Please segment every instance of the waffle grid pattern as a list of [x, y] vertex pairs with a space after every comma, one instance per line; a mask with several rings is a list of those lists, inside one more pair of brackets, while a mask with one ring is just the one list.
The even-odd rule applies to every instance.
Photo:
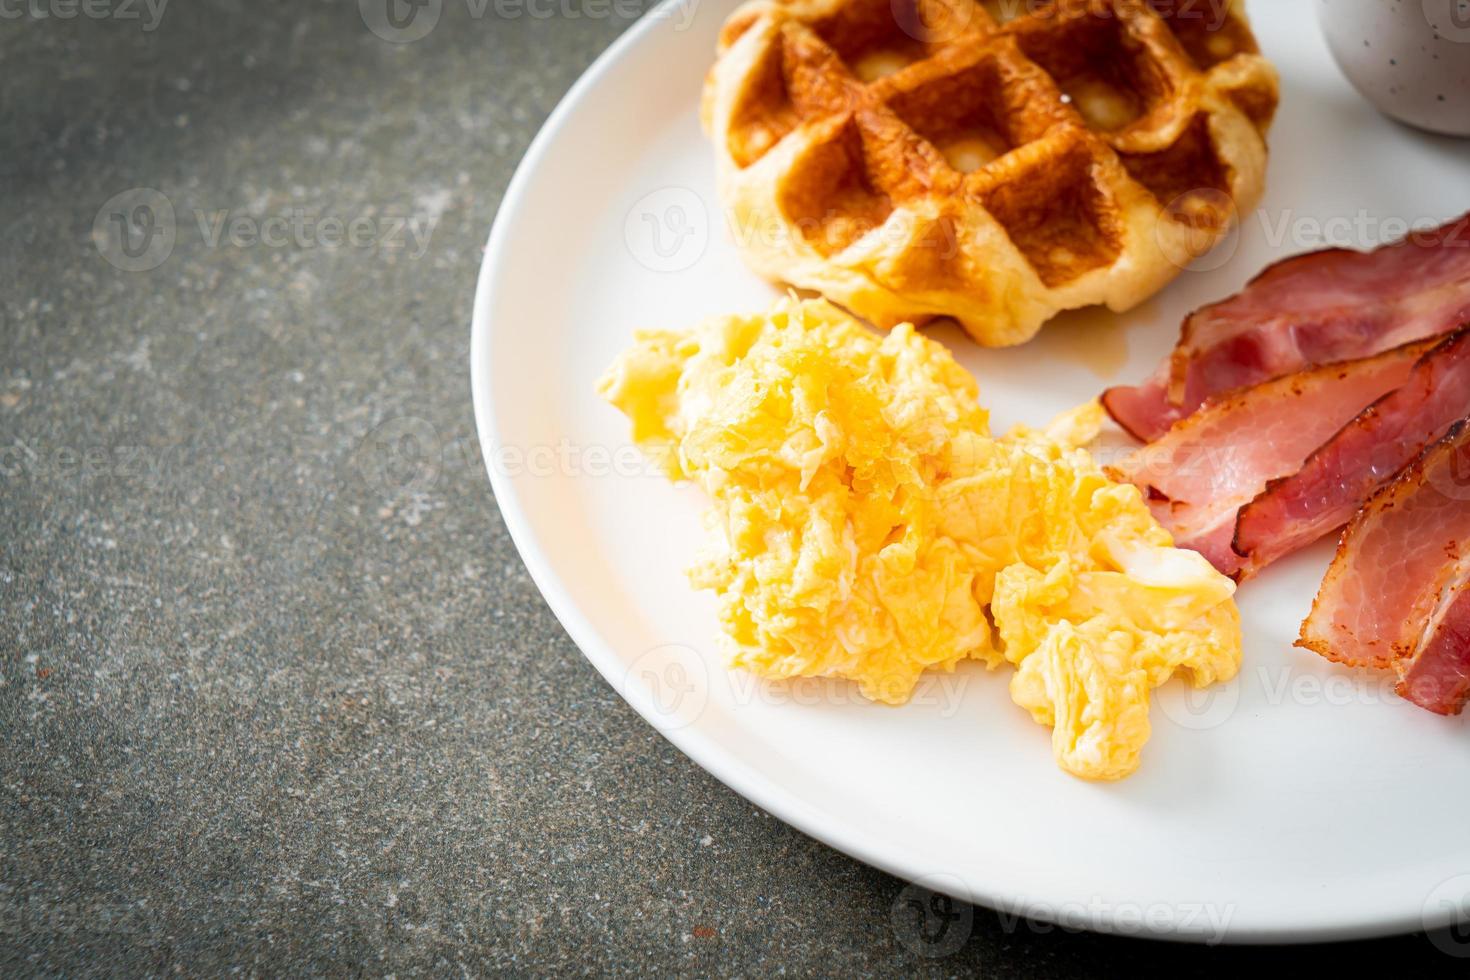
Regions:
[[1180, 0], [757, 0], [738, 9], [722, 28], [720, 55], [706, 86], [705, 121], [719, 151], [721, 196], [732, 232], [751, 266], [769, 278], [816, 290], [882, 326], [950, 314], [983, 344], [1022, 343], [1059, 310], [1103, 303], [1122, 311], [1149, 297], [1228, 232], [1235, 214], [1256, 204], [1264, 188], [1265, 133], [1277, 103], [1277, 80], [1236, 4]]

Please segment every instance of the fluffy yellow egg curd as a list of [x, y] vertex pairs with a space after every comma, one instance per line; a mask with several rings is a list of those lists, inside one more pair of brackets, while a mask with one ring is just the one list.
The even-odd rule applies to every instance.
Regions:
[[677, 480], [694, 480], [711, 498], [712, 545], [690, 572], [693, 585], [717, 592], [728, 661], [763, 678], [830, 677], [850, 679], [873, 701], [903, 704], [925, 670], [951, 671], [964, 659], [1014, 666], [1010, 695], [1041, 724], [1051, 726], [1054, 756], [1063, 770], [1090, 779], [1117, 779], [1135, 771], [1150, 733], [1149, 693], [1179, 670], [1200, 687], [1235, 676], [1242, 644], [1233, 584], [1195, 553], [1176, 549], [1133, 487], [1112, 483], [1082, 447], [1096, 436], [1102, 417], [1097, 404], [1082, 407], [1042, 432], [1022, 429], [994, 439], [972, 378], [941, 345], [903, 325], [880, 337], [828, 302], [786, 300], [764, 315], [717, 317], [687, 332], [641, 331], [600, 382], [600, 392], [631, 419], [634, 439]]

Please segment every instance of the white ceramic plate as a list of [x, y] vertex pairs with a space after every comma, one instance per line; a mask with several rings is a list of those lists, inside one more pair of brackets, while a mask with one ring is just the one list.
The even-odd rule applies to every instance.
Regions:
[[[744, 269], [719, 218], [710, 153], [697, 121], [700, 89], [728, 3], [687, 1], [652, 13], [614, 45], [572, 89], [533, 145], [510, 186], [486, 250], [473, 319], [472, 372], [477, 424], [500, 508], [533, 577], [575, 642], [620, 694], [692, 759], [763, 809], [852, 856], [929, 887], [1015, 914], [1103, 930], [1205, 940], [1290, 941], [1380, 934], [1446, 924], [1470, 891], [1470, 732], [1465, 719], [1444, 720], [1395, 700], [1386, 679], [1339, 669], [1291, 646], [1329, 557], [1322, 547], [1283, 563], [1241, 591], [1247, 645], [1241, 678], [1201, 699], [1175, 681], [1158, 693], [1142, 771], [1120, 784], [1091, 784], [1064, 775], [1052, 762], [1048, 733], [1008, 700], [1005, 676], [976, 669], [929, 681], [906, 708], [866, 705], [844, 684], [763, 687], [726, 673], [718, 662], [713, 598], [690, 590], [683, 576], [701, 532], [699, 492], [667, 484], [630, 449], [626, 421], [593, 393], [596, 378], [639, 326], [685, 327], [708, 315], [765, 308], [779, 292]], [[1233, 292], [1271, 260], [1328, 243], [1370, 244], [1402, 232], [1392, 220], [1443, 219], [1470, 207], [1470, 145], [1413, 133], [1374, 114], [1332, 66], [1307, 2], [1251, 4], [1259, 39], [1284, 76], [1267, 200], [1237, 236], [1148, 304], [1124, 317], [1091, 311], [1062, 318], [1024, 349], [982, 352], [950, 326], [936, 329], [978, 379], [997, 426], [1042, 421], [1097, 394], [1108, 383], [1143, 378], [1173, 341], [1187, 311]]]

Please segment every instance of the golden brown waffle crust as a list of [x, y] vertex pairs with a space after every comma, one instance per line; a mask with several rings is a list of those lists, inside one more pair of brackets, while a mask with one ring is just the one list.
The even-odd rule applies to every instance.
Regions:
[[[728, 18], [704, 92], [703, 122], [716, 147], [718, 185], [727, 227], [748, 265], [768, 279], [816, 291], [881, 327], [951, 315], [982, 345], [1003, 346], [1025, 342], [1059, 311], [1101, 304], [1121, 313], [1148, 299], [1221, 238], [1263, 195], [1268, 152], [1265, 137], [1279, 97], [1276, 71], [1259, 52], [1240, 4], [1231, 0], [989, 0], [752, 0]], [[988, 11], [1008, 9], [1020, 15], [1002, 23]], [[1191, 5], [1200, 11], [1198, 23], [1181, 19]]]

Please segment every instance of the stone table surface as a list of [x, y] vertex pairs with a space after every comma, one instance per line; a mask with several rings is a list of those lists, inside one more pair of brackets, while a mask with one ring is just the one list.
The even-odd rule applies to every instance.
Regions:
[[[413, 43], [389, 43], [366, 27], [376, 0], [26, 0], [0, 8], [0, 286], [0, 973], [480, 973], [511, 972], [946, 974], [1056, 978], [1142, 970], [1182, 974], [1323, 962], [1321, 951], [1194, 948], [1065, 932], [963, 909], [961, 949], [926, 958], [900, 882], [836, 853], [763, 814], [685, 759], [620, 701], [573, 647], [526, 574], [499, 516], [475, 443], [467, 371], [470, 307], [483, 242], [513, 168], [558, 98], [637, 13], [628, 0], [422, 1], [443, 9], [437, 28]], [[1370, 944], [1373, 950], [1457, 966], [1421, 936]]]

